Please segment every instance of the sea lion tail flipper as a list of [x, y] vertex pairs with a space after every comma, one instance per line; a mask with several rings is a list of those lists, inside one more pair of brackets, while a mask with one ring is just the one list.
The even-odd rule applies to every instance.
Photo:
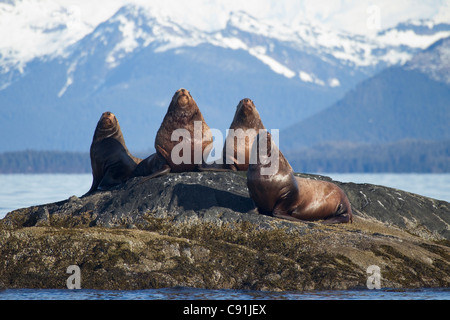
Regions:
[[322, 221], [323, 224], [346, 223], [353, 223], [353, 220], [352, 213], [350, 205], [348, 201], [344, 201], [339, 204], [337, 209], [334, 215]]
[[[339, 208], [343, 215], [348, 215], [349, 217], [349, 222], [352, 223], [353, 223], [353, 214], [350, 202], [349, 202], [348, 198], [344, 193], [344, 198], [343, 198]], [[338, 213], [339, 215], [339, 211], [338, 209]]]
[[282, 210], [278, 207], [277, 207], [273, 210], [272, 214], [274, 217], [288, 220], [292, 221], [303, 222], [307, 222], [304, 220], [302, 220], [294, 217], [287, 212], [283, 210]]
[[105, 175], [98, 185], [97, 189], [100, 190], [107, 190], [123, 182], [122, 179], [120, 179], [113, 177], [113, 174], [107, 174], [109, 175]]
[[207, 171], [224, 172], [236, 171], [236, 169], [234, 169], [227, 165], [221, 164], [215, 164], [217, 163], [210, 164], [204, 163], [200, 165], [199, 164], [198, 169], [199, 171], [203, 172]]
[[247, 214], [260, 214], [260, 213], [257, 207], [256, 207], [252, 209], [251, 208], [248, 212], [247, 210]]
[[323, 224], [328, 224], [343, 223], [347, 223], [351, 221], [351, 220], [348, 214], [342, 214], [344, 215], [334, 216], [333, 216], [322, 221], [320, 222]]
[[171, 170], [170, 166], [167, 165], [161, 169], [153, 173], [148, 177], [146, 178], [151, 179], [152, 179], [157, 177], [165, 175], [171, 172]]
[[162, 169], [157, 171], [146, 177], [138, 183], [141, 184], [151, 179], [170, 173], [171, 169], [167, 164], [167, 167], [165, 167]]

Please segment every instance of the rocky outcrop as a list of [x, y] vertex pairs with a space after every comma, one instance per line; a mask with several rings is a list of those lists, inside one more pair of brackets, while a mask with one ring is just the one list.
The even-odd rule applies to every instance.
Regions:
[[[79, 265], [81, 272], [81, 286], [85, 288], [106, 289], [135, 289], [180, 286], [203, 288], [221, 288], [269, 290], [343, 289], [365, 287], [368, 276], [367, 268], [372, 265], [380, 266], [381, 286], [395, 288], [446, 287], [450, 286], [450, 204], [399, 190], [374, 185], [335, 182], [347, 193], [354, 210], [354, 224], [324, 225], [319, 222], [293, 222], [248, 212], [253, 206], [247, 190], [245, 173], [221, 172], [192, 172], [162, 176], [156, 179], [134, 178], [112, 190], [99, 192], [80, 198], [74, 196], [64, 201], [21, 209], [9, 213], [0, 223], [0, 286], [15, 288], [66, 288], [68, 265]], [[331, 179], [319, 176], [301, 175], [315, 179]]]

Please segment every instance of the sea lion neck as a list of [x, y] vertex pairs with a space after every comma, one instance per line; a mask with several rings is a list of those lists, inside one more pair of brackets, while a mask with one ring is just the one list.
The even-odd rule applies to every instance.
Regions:
[[[270, 175], [279, 174], [286, 175], [293, 174], [293, 170], [289, 163], [272, 139], [270, 132], [266, 132], [261, 135], [261, 133], [257, 135], [253, 143], [252, 148], [252, 153], [254, 153], [256, 157], [256, 163], [249, 165], [249, 171], [258, 171], [262, 168], [274, 168], [274, 172]], [[265, 138], [267, 141], [264, 145], [263, 143]]]
[[246, 114], [240, 110], [235, 116], [233, 121], [234, 125], [241, 127], [245, 127], [259, 129], [263, 129], [265, 128], [256, 110], [253, 110], [253, 112], [248, 114]]

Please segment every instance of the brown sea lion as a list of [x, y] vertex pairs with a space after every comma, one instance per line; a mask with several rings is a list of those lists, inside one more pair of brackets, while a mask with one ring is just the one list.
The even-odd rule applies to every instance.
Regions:
[[243, 98], [237, 106], [234, 117], [229, 129], [228, 135], [224, 144], [222, 154], [222, 164], [212, 164], [201, 168], [202, 171], [247, 171], [250, 160], [250, 153], [254, 140], [260, 129], [265, 129], [258, 112], [252, 100], [248, 98]]
[[[239, 171], [244, 171], [248, 170], [250, 158], [250, 154], [253, 142], [260, 129], [265, 129], [258, 112], [252, 100], [245, 98], [240, 101], [236, 109], [235, 115], [229, 129], [234, 130], [234, 136], [230, 130], [223, 148], [223, 167], [229, 169]], [[229, 146], [231, 152], [227, 152], [227, 143], [234, 148], [232, 150]], [[244, 138], [239, 138], [239, 133], [243, 133]], [[242, 131], [238, 132], [240, 128]], [[230, 141], [232, 139], [235, 141]]]
[[[257, 163], [249, 165], [247, 173], [247, 184], [250, 196], [259, 212], [265, 214], [271, 214], [275, 217], [298, 221], [308, 221], [323, 220], [323, 223], [345, 223], [353, 221], [350, 203], [343, 190], [333, 183], [294, 176], [291, 166], [272, 140], [271, 135], [267, 131], [267, 154], [263, 149], [260, 154], [260, 143], [266, 138], [264, 134], [258, 135], [253, 145], [254, 151], [257, 155]], [[270, 174], [262, 174], [262, 169], [268, 170]], [[278, 153], [278, 159], [275, 158]]]
[[88, 194], [96, 190], [104, 190], [125, 182], [130, 176], [138, 164], [142, 160], [131, 155], [126, 146], [122, 132], [118, 121], [115, 115], [110, 112], [104, 112], [97, 124], [90, 149], [90, 155], [93, 179], [92, 185], [90, 189], [87, 193]]
[[135, 176], [148, 176], [152, 178], [171, 172], [177, 172], [196, 171], [208, 155], [212, 148], [213, 144], [213, 140], [211, 132], [190, 92], [182, 88], [175, 92], [155, 139], [155, 145], [156, 153], [151, 155], [142, 161], [136, 168], [133, 174]]

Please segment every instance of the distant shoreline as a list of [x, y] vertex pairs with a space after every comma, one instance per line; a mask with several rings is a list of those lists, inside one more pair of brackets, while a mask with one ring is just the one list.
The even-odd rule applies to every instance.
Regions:
[[[450, 173], [450, 141], [433, 141], [405, 140], [393, 143], [373, 145], [344, 143], [328, 143], [309, 148], [300, 148], [283, 152], [293, 168], [295, 172], [374, 173]], [[50, 151], [24, 150], [0, 153], [0, 174], [17, 173], [91, 173], [90, 157], [88, 152]], [[147, 157], [151, 152], [137, 152], [132, 154], [141, 158]]]

